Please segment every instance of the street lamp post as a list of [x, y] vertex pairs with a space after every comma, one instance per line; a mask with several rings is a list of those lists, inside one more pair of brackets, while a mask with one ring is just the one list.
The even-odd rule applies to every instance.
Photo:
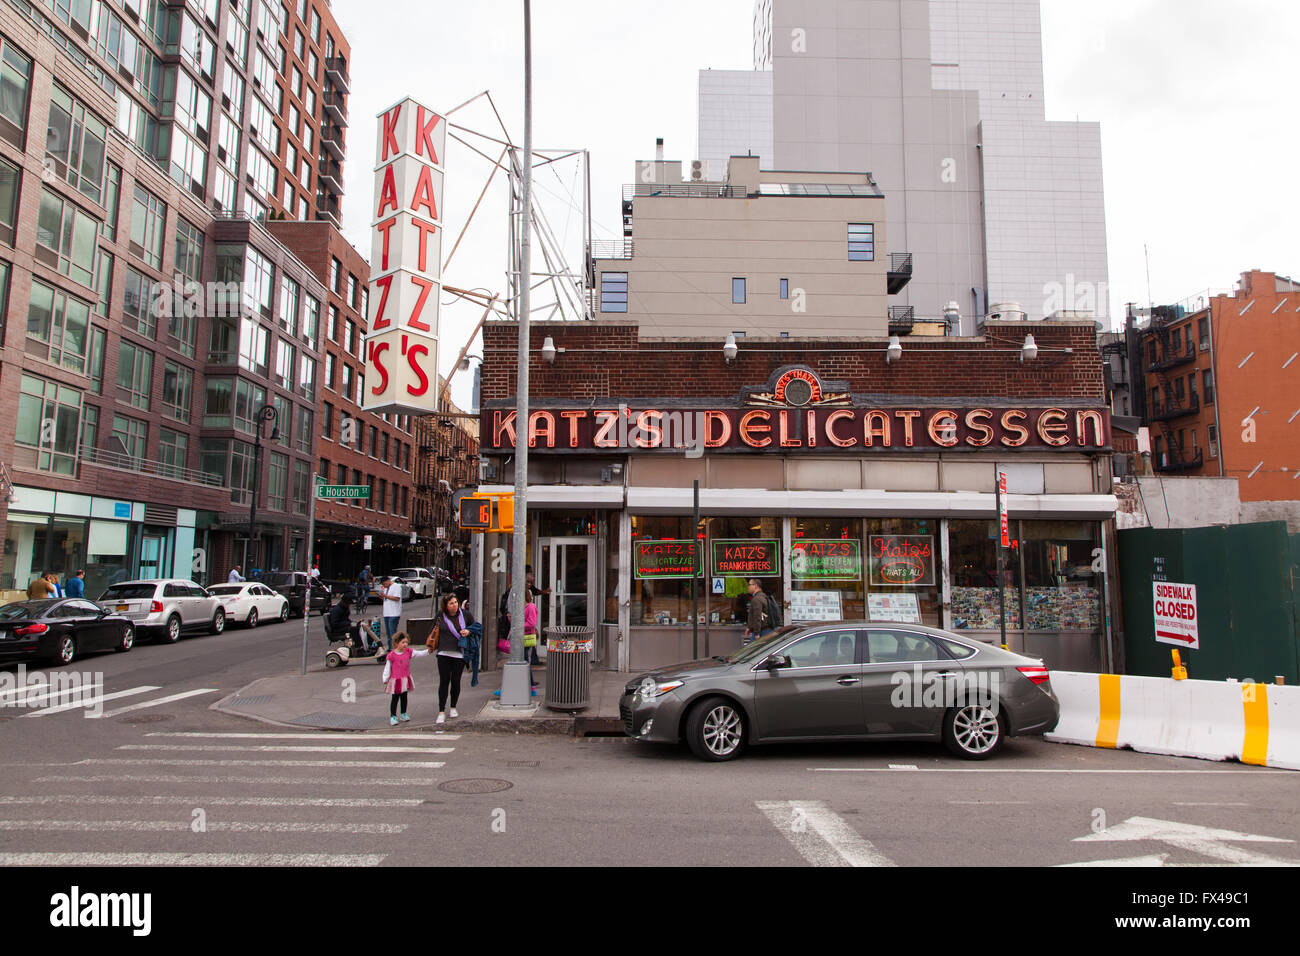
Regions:
[[[260, 481], [260, 462], [263, 425], [269, 421], [273, 426], [269, 439], [275, 441], [278, 437], [278, 412], [273, 405], [265, 404], [257, 412], [255, 427], [256, 436], [253, 469], [253, 480], [249, 514], [249, 529], [245, 544], [244, 559], [244, 572], [247, 576], [252, 570], [249, 564], [249, 545], [254, 539], [257, 501]], [[253, 545], [253, 559], [256, 560], [256, 546]]]

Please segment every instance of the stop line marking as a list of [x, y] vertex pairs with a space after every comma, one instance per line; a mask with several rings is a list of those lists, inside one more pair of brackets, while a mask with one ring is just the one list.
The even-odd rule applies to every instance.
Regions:
[[[1034, 774], [1242, 774], [1294, 776], [1294, 771], [1243, 766], [1235, 769], [1095, 769], [1073, 768], [976, 768], [954, 767], [914, 768], [906, 772], [929, 773], [972, 773], [1005, 774], [1017, 773]], [[858, 768], [813, 767], [807, 768], [809, 772], [826, 773], [897, 773], [904, 768], [899, 766]]]
[[209, 744], [135, 744], [118, 746], [116, 750], [136, 751], [233, 752], [282, 752], [305, 753], [395, 753], [444, 754], [453, 752], [455, 748], [447, 747], [320, 745], [298, 745], [276, 744], [247, 745], [233, 744], [225, 745]]
[[173, 702], [194, 696], [218, 692], [218, 688], [200, 688], [160, 698], [134, 704], [97, 714], [87, 714], [87, 718], [111, 718], [125, 713], [148, 708]]
[[816, 866], [887, 867], [896, 865], [862, 837], [837, 814], [831, 810], [821, 801], [756, 801], [755, 805], [786, 838], [809, 864]]
[[[237, 732], [151, 732], [144, 735], [148, 737], [227, 739], [286, 739], [323, 740], [333, 739], [346, 740], [393, 740], [400, 739], [412, 742], [419, 739], [410, 733], [384, 733], [319, 731], [312, 733]], [[460, 734], [427, 734], [430, 740], [438, 742], [460, 740]]]

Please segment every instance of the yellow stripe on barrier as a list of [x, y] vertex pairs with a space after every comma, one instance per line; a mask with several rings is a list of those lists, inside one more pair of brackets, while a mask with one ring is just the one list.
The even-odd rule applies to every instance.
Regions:
[[1267, 684], [1247, 683], [1242, 685], [1244, 719], [1245, 727], [1241, 759], [1242, 763], [1264, 766], [1267, 762], [1269, 726]]
[[1099, 681], [1099, 722], [1096, 741], [1096, 746], [1114, 749], [1117, 744], [1121, 710], [1121, 675], [1101, 674], [1097, 676]]

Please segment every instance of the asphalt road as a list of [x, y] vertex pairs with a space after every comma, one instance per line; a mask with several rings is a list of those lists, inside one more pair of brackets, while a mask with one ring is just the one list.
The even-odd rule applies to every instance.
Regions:
[[[285, 730], [210, 711], [209, 704], [258, 677], [296, 669], [300, 658], [301, 621], [278, 624], [86, 658], [63, 670], [100, 677], [103, 716], [89, 718], [84, 708], [34, 715], [31, 708], [0, 707], [0, 864], [534, 865], [1035, 866], [1125, 861], [1154, 865], [1300, 863], [1300, 809], [1295, 772], [1014, 740], [991, 762], [958, 761], [937, 745], [765, 747], [728, 764], [704, 764], [681, 748], [641, 744], [623, 739], [444, 733], [333, 733]], [[315, 621], [311, 652], [324, 650]]]

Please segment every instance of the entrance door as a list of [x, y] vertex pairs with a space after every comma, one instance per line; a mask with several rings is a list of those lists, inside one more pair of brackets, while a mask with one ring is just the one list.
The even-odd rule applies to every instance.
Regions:
[[581, 626], [594, 628], [596, 623], [595, 568], [595, 538], [543, 538], [540, 542], [540, 575], [536, 586], [551, 592], [541, 599], [540, 622], [544, 635], [546, 627], [559, 626]]
[[168, 576], [162, 573], [162, 564], [165, 548], [165, 536], [144, 533], [141, 540], [140, 565], [139, 580], [146, 580], [156, 579]]

